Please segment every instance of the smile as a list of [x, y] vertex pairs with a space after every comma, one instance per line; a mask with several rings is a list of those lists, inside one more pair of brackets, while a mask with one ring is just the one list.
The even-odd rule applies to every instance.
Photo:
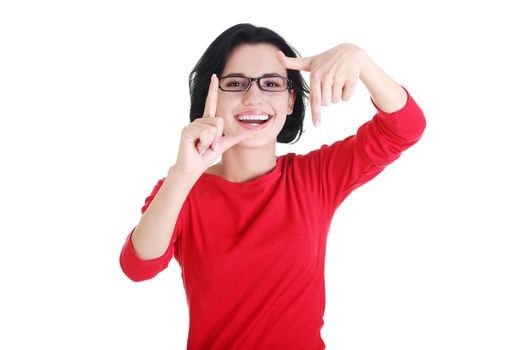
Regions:
[[255, 130], [263, 129], [266, 125], [270, 119], [272, 119], [273, 116], [265, 114], [263, 115], [240, 115], [235, 117], [238, 122], [244, 127], [248, 129]]

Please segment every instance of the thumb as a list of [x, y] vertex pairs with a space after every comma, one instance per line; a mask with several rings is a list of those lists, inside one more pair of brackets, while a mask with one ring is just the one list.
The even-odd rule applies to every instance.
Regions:
[[219, 143], [219, 150], [221, 154], [233, 146], [243, 141], [251, 139], [256, 138], [256, 134], [250, 131], [246, 132], [231, 136], [227, 135], [222, 137]]
[[278, 59], [284, 67], [288, 69], [297, 70], [310, 71], [310, 65], [313, 57], [297, 58], [291, 57], [287, 57], [283, 52], [279, 50], [277, 54]]

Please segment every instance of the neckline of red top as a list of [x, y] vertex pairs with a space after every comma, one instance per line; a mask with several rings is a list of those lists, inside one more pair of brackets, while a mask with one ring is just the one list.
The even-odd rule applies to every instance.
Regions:
[[233, 182], [226, 180], [219, 176], [214, 174], [204, 173], [200, 177], [219, 183], [221, 185], [228, 186], [234, 188], [252, 188], [258, 185], [265, 184], [279, 177], [282, 173], [282, 168], [283, 160], [284, 156], [278, 156], [276, 160], [276, 166], [269, 172], [251, 180], [243, 182]]

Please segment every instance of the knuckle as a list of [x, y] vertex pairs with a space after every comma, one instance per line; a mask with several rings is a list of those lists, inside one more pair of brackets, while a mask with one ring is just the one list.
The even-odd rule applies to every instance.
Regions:
[[222, 134], [223, 128], [224, 127], [220, 124], [219, 123], [216, 127], [216, 136], [220, 136], [218, 135]]
[[208, 126], [203, 126], [201, 129], [200, 134], [201, 136], [206, 137], [210, 134], [210, 130]]
[[354, 75], [353, 75], [349, 78], [349, 82], [352, 84], [358, 83], [357, 82], [358, 80], [358, 76]]
[[191, 123], [192, 124], [189, 124], [182, 129], [182, 133], [184, 134], [189, 133], [193, 130], [195, 129], [195, 124]]
[[343, 85], [345, 81], [344, 78], [343, 78], [339, 75], [334, 78], [334, 85], [338, 85], [339, 86]]
[[311, 72], [310, 77], [311, 80], [313, 81], [317, 81], [321, 79], [322, 75], [319, 71], [313, 71], [315, 72]]
[[205, 127], [210, 124], [210, 118], [209, 118], [202, 116], [204, 117], [200, 118], [199, 124], [201, 127]]
[[217, 133], [217, 128], [213, 126], [209, 126], [204, 130], [203, 135], [203, 136], [207, 142], [214, 138]]

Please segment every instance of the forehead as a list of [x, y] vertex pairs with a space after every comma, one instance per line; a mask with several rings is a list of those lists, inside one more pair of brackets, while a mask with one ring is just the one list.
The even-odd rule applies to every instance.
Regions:
[[276, 53], [279, 49], [271, 44], [261, 43], [259, 44], [242, 44], [236, 47], [230, 54], [227, 60], [224, 71], [221, 75], [225, 75], [235, 73], [242, 73], [248, 76], [257, 77], [267, 73], [277, 73], [286, 76], [286, 69], [277, 59]]

